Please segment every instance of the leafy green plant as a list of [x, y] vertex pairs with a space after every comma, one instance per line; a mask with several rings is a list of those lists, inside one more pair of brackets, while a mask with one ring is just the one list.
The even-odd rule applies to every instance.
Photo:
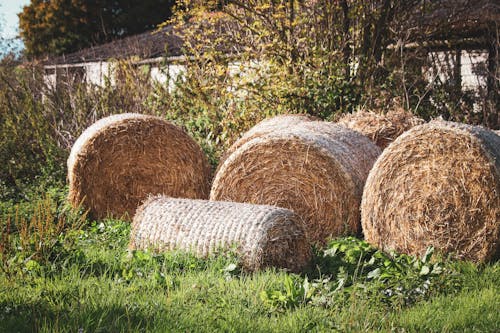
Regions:
[[406, 307], [416, 302], [427, 299], [443, 290], [453, 290], [456, 281], [452, 267], [443, 262], [431, 260], [434, 251], [432, 247], [420, 258], [395, 253], [387, 254], [374, 248], [364, 241], [351, 237], [331, 241], [325, 249], [317, 253], [316, 260], [317, 272], [309, 272], [311, 280], [307, 276], [302, 280], [294, 280], [288, 276], [284, 279], [281, 289], [268, 289], [262, 292], [261, 297], [263, 302], [273, 311], [280, 310], [306, 303], [317, 306], [330, 306], [354, 297], [363, 298], [378, 304], [382, 303], [390, 307]]
[[308, 294], [307, 283], [301, 283], [300, 279], [296, 279], [289, 275], [283, 276], [282, 289], [274, 290], [264, 290], [260, 293], [260, 297], [264, 304], [269, 308], [271, 312], [276, 311], [283, 311], [289, 308], [293, 308], [298, 306], [306, 301]]
[[388, 254], [374, 248], [364, 241], [349, 237], [331, 242], [319, 260], [318, 267], [322, 270], [322, 274], [332, 273], [336, 275], [336, 290], [342, 289], [350, 291], [362, 289], [364, 293], [377, 298], [383, 302], [392, 306], [406, 306], [427, 298], [443, 289], [452, 286], [454, 273], [450, 266], [443, 262], [431, 260], [434, 250], [430, 247], [421, 258], [395, 253]]

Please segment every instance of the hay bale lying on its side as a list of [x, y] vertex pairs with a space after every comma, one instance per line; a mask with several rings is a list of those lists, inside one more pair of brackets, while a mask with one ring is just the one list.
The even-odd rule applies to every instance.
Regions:
[[310, 260], [311, 250], [305, 235], [301, 219], [294, 213], [286, 209], [270, 206], [256, 205], [228, 202], [215, 202], [199, 200], [175, 199], [162, 196], [158, 196], [149, 199], [138, 209], [132, 225], [130, 249], [142, 249], [151, 248], [157, 251], [179, 249], [193, 251], [198, 255], [205, 256], [215, 250], [236, 245], [243, 267], [250, 270], [255, 270], [270, 266], [286, 268], [296, 272], [302, 270]]
[[137, 114], [120, 114], [101, 119], [84, 131], [75, 143], [68, 160], [69, 200], [75, 206], [83, 202], [84, 207], [88, 209], [94, 218], [103, 218], [109, 215], [116, 217], [132, 217], [138, 205], [150, 194], [165, 194], [176, 197], [201, 198], [208, 198], [210, 169], [207, 159], [198, 144], [181, 129], [162, 118]]
[[386, 149], [375, 164], [368, 178], [363, 195], [362, 208], [362, 226], [367, 241], [384, 250], [394, 250], [415, 255], [424, 253], [429, 246], [433, 246], [445, 253], [455, 253], [456, 257], [476, 261], [486, 261], [498, 255], [500, 240], [500, 138], [491, 131], [478, 127], [441, 121], [436, 121], [414, 128], [401, 136]]
[[303, 122], [317, 121], [321, 119], [312, 115], [302, 114], [283, 114], [271, 118], [267, 118], [258, 123], [248, 131], [244, 133], [242, 137], [233, 143], [220, 159], [218, 168], [216, 172], [217, 173], [223, 163], [232, 153], [244, 144], [252, 139], [272, 132], [291, 127]]
[[268, 204], [291, 209], [305, 220], [307, 236], [312, 242], [324, 244], [327, 238], [347, 234], [357, 234], [360, 230], [359, 208], [364, 182], [373, 163], [380, 153], [380, 149], [366, 137], [352, 130], [328, 122], [304, 122], [257, 137], [245, 143], [233, 152], [221, 166], [214, 180], [210, 196], [212, 200], [244, 202], [259, 204]]
[[400, 135], [404, 132], [415, 126], [422, 124], [425, 121], [404, 110], [394, 110], [384, 114], [380, 114], [373, 112], [363, 111], [359, 111], [352, 114], [347, 114], [338, 120], [338, 124], [342, 125], [359, 132], [371, 139], [382, 149], [386, 147]]

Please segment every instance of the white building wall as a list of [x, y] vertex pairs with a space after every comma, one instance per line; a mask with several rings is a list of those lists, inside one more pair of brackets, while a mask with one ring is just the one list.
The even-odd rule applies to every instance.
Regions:
[[174, 64], [170, 64], [165, 66], [156, 66], [151, 68], [150, 75], [151, 81], [158, 83], [163, 85], [168, 84], [168, 90], [171, 91], [175, 88], [176, 81], [180, 78], [182, 79], [184, 73], [185, 73], [186, 69], [184, 65]]
[[175, 64], [171, 64], [169, 65], [168, 66], [168, 85], [169, 91], [172, 91], [175, 87], [175, 83], [176, 83], [178, 79], [183, 79], [184, 74], [186, 71], [186, 69], [184, 65]]
[[[485, 50], [480, 50], [466, 51], [462, 50], [459, 54], [459, 63], [457, 63], [457, 51], [451, 51], [431, 52], [428, 56], [428, 60], [431, 65], [425, 72], [428, 81], [432, 84], [437, 80], [443, 83], [450, 82], [454, 79], [455, 72], [460, 74], [460, 80], [461, 90], [473, 95], [477, 102], [484, 98], [487, 91], [487, 66], [488, 52]], [[481, 112], [483, 105], [480, 103], [474, 103], [473, 108], [474, 112]]]
[[103, 87], [106, 83], [106, 80], [110, 80], [110, 83], [113, 87], [116, 83], [116, 79], [114, 74], [115, 64], [111, 62], [95, 62], [91, 63], [85, 63], [85, 79], [88, 84], [92, 84]]
[[475, 90], [479, 88], [486, 87], [487, 83], [487, 65], [488, 53], [485, 49], [484, 51], [478, 50], [480, 51], [461, 51], [461, 64], [462, 86], [465, 89], [470, 89]]
[[[487, 62], [488, 54], [487, 50], [463, 51], [460, 52], [460, 66], [459, 70], [462, 89], [469, 90], [477, 90], [484, 89], [486, 85]], [[452, 80], [457, 64], [457, 56], [456, 51], [443, 51], [439, 52], [431, 52], [428, 56], [428, 60], [432, 66], [427, 70], [426, 75], [429, 81], [433, 81], [438, 78], [441, 82], [447, 82]]]
[[150, 73], [151, 80], [156, 83], [161, 84], [165, 84], [168, 80], [168, 70], [164, 68], [158, 67], [152, 67]]
[[228, 91], [233, 93], [236, 98], [240, 98], [242, 99], [248, 96], [249, 94], [248, 90], [245, 89], [247, 86], [257, 82], [265, 77], [269, 72], [270, 67], [268, 63], [263, 61], [251, 60], [253, 61], [241, 62], [232, 62], [228, 64], [228, 75], [230, 78], [232, 85], [227, 88]]
[[51, 74], [46, 74], [43, 76], [43, 80], [45, 85], [48, 89], [54, 89], [56, 88], [57, 80], [57, 75], [55, 72]]
[[[116, 85], [116, 64], [112, 62], [91, 62], [72, 65], [60, 65], [55, 72], [67, 70], [68, 68], [78, 67], [84, 70], [83, 80], [88, 84], [103, 87], [109, 79], [111, 86]], [[252, 82], [256, 81], [265, 74], [268, 68], [266, 65], [256, 61], [245, 63], [235, 62], [228, 65], [228, 74], [234, 83], [234, 87], [230, 88], [237, 96], [242, 97], [246, 96], [247, 92], [240, 89], [240, 87]], [[182, 79], [187, 67], [181, 64], [170, 64], [163, 66], [153, 63], [149, 73], [151, 81], [160, 84], [168, 84], [169, 91], [172, 91], [175, 87], [177, 80]], [[44, 74], [44, 80], [55, 89], [59, 77], [55, 74]]]

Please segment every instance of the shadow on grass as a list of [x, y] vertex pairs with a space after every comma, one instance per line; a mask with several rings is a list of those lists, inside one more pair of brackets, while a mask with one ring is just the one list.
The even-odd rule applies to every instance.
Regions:
[[142, 329], [153, 324], [156, 316], [152, 313], [148, 314], [137, 307], [131, 306], [108, 305], [104, 306], [82, 306], [74, 308], [58, 308], [52, 304], [44, 301], [38, 301], [31, 303], [14, 304], [5, 302], [0, 303], [1, 314], [0, 315], [0, 332], [78, 332], [83, 329], [86, 332], [125, 332]]

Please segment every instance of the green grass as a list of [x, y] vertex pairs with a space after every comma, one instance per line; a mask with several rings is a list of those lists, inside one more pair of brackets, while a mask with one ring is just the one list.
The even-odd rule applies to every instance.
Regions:
[[420, 304], [401, 313], [392, 315], [394, 321], [397, 326], [403, 327], [410, 332], [500, 332], [500, 300], [498, 288], [491, 287], [491, 288], [462, 292], [457, 295], [448, 296], [440, 296], [423, 304]]
[[[274, 269], [253, 273], [241, 272], [235, 255], [230, 252], [221, 252], [207, 259], [200, 259], [186, 253], [172, 252], [161, 254], [127, 250], [130, 228], [127, 223], [113, 220], [102, 221], [80, 228], [70, 223], [75, 217], [70, 212], [56, 207], [54, 220], [67, 219], [68, 223], [52, 250], [43, 249], [43, 255], [36, 255], [34, 247], [3, 253], [0, 277], [0, 332], [7, 332], [103, 332], [274, 332], [318, 332], [331, 331], [354, 332], [376, 331], [417, 332], [499, 332], [499, 311], [500, 265], [496, 263], [479, 266], [468, 263], [431, 258], [432, 250], [423, 258], [383, 254], [356, 238], [346, 238], [330, 242], [326, 250], [316, 251], [313, 267], [305, 274], [297, 275]], [[18, 245], [20, 235], [13, 232], [10, 242]], [[4, 227], [2, 247], [6, 249]]]

